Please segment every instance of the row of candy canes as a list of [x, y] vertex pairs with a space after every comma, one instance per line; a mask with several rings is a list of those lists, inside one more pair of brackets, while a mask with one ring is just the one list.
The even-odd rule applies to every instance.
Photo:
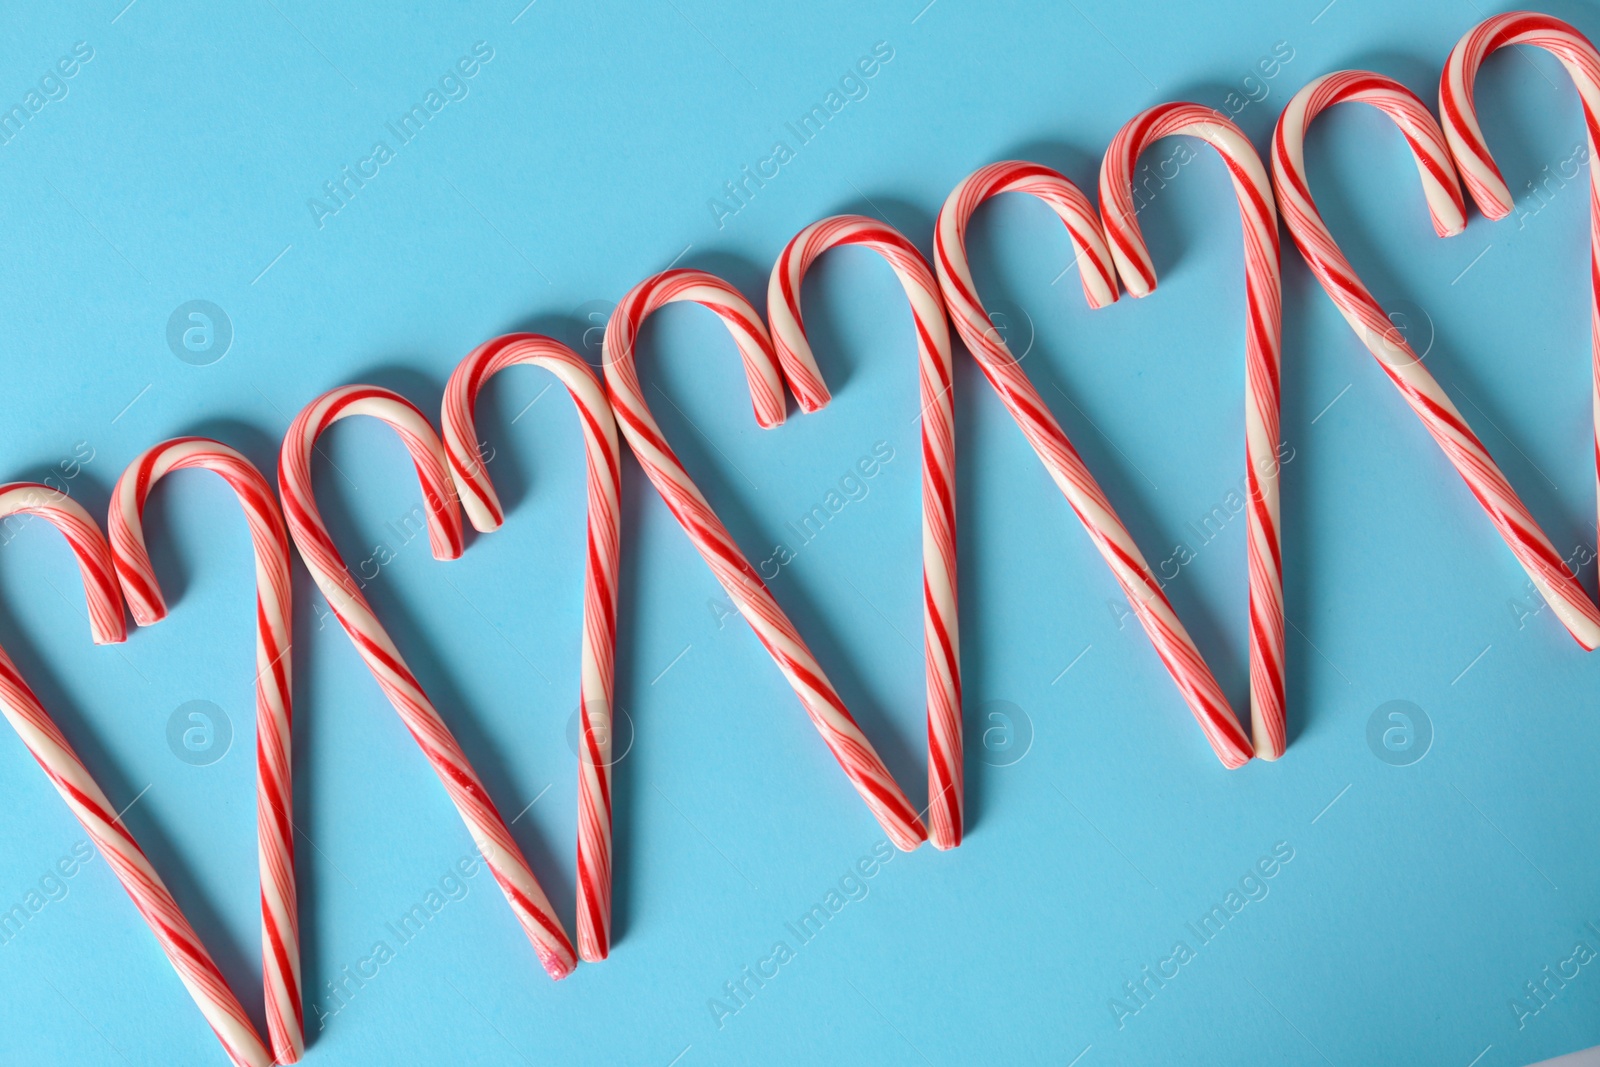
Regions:
[[[897, 846], [953, 848], [962, 842], [962, 750], [956, 589], [953, 376], [947, 314], [1113, 572], [1221, 762], [1230, 768], [1285, 752], [1283, 616], [1276, 457], [1280, 312], [1276, 199], [1291, 235], [1330, 296], [1456, 467], [1547, 601], [1586, 650], [1600, 645], [1600, 614], [1471, 429], [1350, 267], [1316, 210], [1305, 174], [1302, 142], [1311, 119], [1335, 102], [1364, 101], [1394, 119], [1413, 151], [1436, 232], [1447, 237], [1466, 227], [1457, 168], [1485, 216], [1503, 218], [1512, 202], [1475, 119], [1471, 88], [1482, 60], [1505, 44], [1531, 44], [1552, 51], [1579, 85], [1592, 146], [1600, 109], [1600, 56], [1576, 29], [1547, 15], [1514, 13], [1485, 20], [1451, 52], [1440, 87], [1443, 130], [1416, 95], [1383, 75], [1349, 70], [1315, 79], [1288, 103], [1271, 141], [1272, 181], [1243, 133], [1216, 113], [1193, 104], [1163, 104], [1139, 114], [1114, 137], [1101, 169], [1099, 210], [1064, 176], [1034, 163], [1008, 162], [982, 167], [954, 188], [937, 217], [932, 269], [907, 238], [882, 222], [847, 215], [804, 228], [781, 253], [768, 285], [768, 326], [739, 291], [704, 271], [672, 270], [643, 281], [622, 299], [605, 331], [605, 387], [581, 358], [554, 339], [523, 333], [483, 343], [456, 368], [446, 388], [439, 435], [422, 411], [394, 392], [364, 385], [335, 389], [308, 405], [292, 423], [280, 453], [281, 513], [267, 480], [233, 448], [201, 438], [174, 438], [140, 455], [115, 485], [106, 536], [82, 506], [41, 484], [0, 485], [0, 515], [40, 515], [64, 534], [82, 572], [95, 643], [125, 639], [124, 602], [141, 626], [159, 621], [167, 612], [143, 537], [142, 510], [153, 484], [173, 469], [209, 468], [230, 483], [247, 515], [257, 570], [257, 795], [265, 998], [271, 1053], [120, 817], [8, 657], [0, 649], [0, 707], [112, 866], [234, 1063], [255, 1066], [298, 1061], [304, 1047], [295, 892], [290, 751], [290, 536], [335, 615], [440, 778], [547, 971], [556, 979], [609, 954], [611, 866], [611, 714], [619, 548], [619, 425], [645, 472], [789, 682], [849, 779]], [[672, 301], [698, 302], [720, 316], [738, 345], [760, 427], [783, 423], [786, 385], [806, 413], [830, 400], [803, 329], [799, 297], [805, 272], [825, 250], [855, 244], [878, 252], [896, 273], [911, 305], [917, 340], [923, 464], [922, 505], [929, 803], [915, 810], [795, 629], [672, 451], [645, 402], [633, 363], [644, 318]], [[1246, 281], [1246, 427], [1251, 733], [1247, 735], [1125, 526], [982, 308], [963, 247], [969, 222], [980, 203], [1004, 192], [1026, 192], [1046, 202], [1068, 228], [1091, 308], [1115, 302], [1119, 280], [1136, 297], [1155, 289], [1155, 273], [1137, 223], [1131, 180], [1140, 153], [1158, 138], [1183, 134], [1206, 140], [1224, 158], [1240, 204]], [[577, 951], [474, 769], [351, 577], [321, 518], [311, 488], [311, 458], [321, 432], [349, 415], [372, 415], [396, 430], [417, 468], [435, 558], [454, 559], [463, 551], [461, 510], [481, 533], [497, 529], [505, 518], [478, 448], [472, 407], [492, 375], [519, 363], [550, 369], [572, 393], [586, 445], [588, 510], [580, 700]], [[1591, 252], [1600, 278], [1600, 180], [1591, 169]], [[1596, 284], [1595, 412], [1600, 427], [1600, 282]]]

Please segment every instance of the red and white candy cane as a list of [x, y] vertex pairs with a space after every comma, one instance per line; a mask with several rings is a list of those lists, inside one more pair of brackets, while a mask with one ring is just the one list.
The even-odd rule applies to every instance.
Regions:
[[820, 734], [867, 805], [898, 849], [913, 850], [928, 836], [922, 821], [846, 707], [809, 649], [668, 445], [643, 396], [636, 373], [634, 348], [642, 322], [656, 309], [679, 300], [698, 303], [716, 313], [733, 335], [742, 357], [758, 424], [765, 429], [781, 424], [785, 416], [783, 381], [772, 343], [758, 313], [739, 292], [715, 276], [696, 270], [674, 269], [650, 277], [630, 290], [612, 313], [603, 339], [607, 389], [619, 426], [652, 483], [797, 694]]
[[452, 478], [469, 519], [480, 533], [498, 529], [505, 517], [481, 456], [474, 415], [474, 403], [485, 382], [502, 370], [521, 363], [542, 367], [556, 374], [572, 395], [584, 436], [587, 466], [587, 522], [583, 636], [581, 645], [577, 910], [578, 950], [584, 961], [598, 962], [608, 956], [611, 912], [612, 852], [611, 748], [613, 735], [613, 687], [617, 590], [620, 544], [620, 454], [614, 417], [600, 382], [585, 361], [565, 345], [547, 337], [524, 333], [502, 336], [478, 346], [454, 370], [445, 389], [442, 416], [443, 437]]
[[1117, 300], [1116, 271], [1093, 205], [1073, 183], [1049, 168], [1027, 162], [1010, 161], [988, 165], [967, 176], [946, 198], [935, 227], [935, 268], [956, 329], [1104, 558], [1223, 764], [1235, 768], [1251, 759], [1251, 746], [1210, 671], [1163, 592], [1162, 587], [1104, 493], [992, 323], [977, 294], [964, 245], [968, 224], [977, 207], [990, 197], [1011, 192], [1029, 193], [1045, 202], [1063, 221], [1073, 244], [1086, 300], [1094, 310]]
[[859, 245], [880, 254], [890, 264], [910, 300], [917, 339], [922, 455], [923, 586], [929, 782], [928, 828], [930, 841], [939, 849], [957, 848], [963, 836], [963, 766], [955, 524], [955, 464], [952, 367], [949, 329], [937, 283], [929, 266], [910, 241], [889, 225], [863, 216], [835, 216], [807, 226], [784, 248], [769, 279], [768, 308], [771, 335], [782, 370], [803, 411], [816, 411], [830, 400], [804, 331], [800, 302], [803, 277], [816, 258], [837, 245]]
[[245, 511], [254, 551], [256, 576], [256, 641], [257, 813], [265, 1000], [269, 1033], [276, 1061], [283, 1064], [297, 1063], [304, 1049], [292, 818], [290, 646], [292, 629], [289, 543], [275, 494], [258, 470], [243, 455], [218, 441], [184, 436], [153, 446], [132, 462], [115, 484], [108, 519], [108, 531], [117, 578], [137, 624], [146, 627], [166, 617], [167, 608], [145, 544], [142, 514], [150, 489], [170, 471], [195, 468], [211, 470], [226, 480]]
[[1202, 139], [1220, 153], [1236, 192], [1242, 223], [1246, 288], [1246, 370], [1245, 433], [1247, 476], [1247, 543], [1251, 722], [1255, 755], [1270, 760], [1282, 756], [1286, 745], [1284, 613], [1279, 515], [1279, 454], [1281, 294], [1278, 231], [1271, 183], [1261, 160], [1242, 131], [1213, 110], [1189, 103], [1167, 103], [1147, 109], [1124, 126], [1112, 140], [1102, 164], [1100, 183], [1101, 215], [1118, 274], [1130, 295], [1141, 298], [1156, 289], [1155, 271], [1137, 219], [1132, 180], [1139, 155], [1150, 145], [1166, 136], [1185, 135]]
[[318, 437], [337, 420], [358, 415], [374, 416], [394, 429], [409, 452], [421, 484], [432, 551], [436, 559], [451, 560], [462, 554], [461, 518], [442, 443], [421, 411], [398, 394], [378, 387], [355, 385], [330, 390], [303, 409], [290, 426], [280, 452], [280, 493], [290, 533], [318, 588], [440, 779], [548, 973], [557, 980], [571, 973], [577, 961], [570, 941], [477, 773], [370, 607], [332, 541], [314, 500], [310, 462]]
[[[6, 653], [0, 649], [0, 709], [118, 877], [232, 1062], [240, 1067], [269, 1067], [274, 1062], [245, 1012], [185, 916], [112, 805]], [[36, 516], [54, 525], [67, 539], [83, 578], [93, 640], [97, 644], [121, 643], [126, 637], [125, 621], [111, 551], [98, 525], [80, 505], [49, 487], [34, 483], [12, 483], [0, 486], [0, 521], [19, 514]]]
[[[1440, 107], [1444, 136], [1467, 188], [1482, 213], [1493, 221], [1504, 217], [1514, 209], [1512, 197], [1490, 153], [1475, 114], [1473, 88], [1478, 69], [1489, 54], [1504, 46], [1522, 44], [1543, 48], [1560, 61], [1573, 81], [1584, 109], [1590, 167], [1591, 321], [1592, 404], [1596, 428], [1597, 488], [1600, 488], [1600, 175], [1595, 166], [1596, 130], [1600, 120], [1600, 55], [1584, 35], [1564, 21], [1539, 13], [1514, 12], [1489, 18], [1470, 31], [1451, 52], [1440, 80]], [[1474, 483], [1474, 488], [1545, 598], [1587, 651], [1600, 645], [1600, 615], [1521, 506], [1510, 527], [1499, 513], [1508, 506], [1501, 496]]]
[[1445, 137], [1425, 105], [1405, 87], [1387, 77], [1363, 71], [1345, 71], [1318, 78], [1295, 95], [1280, 118], [1273, 140], [1272, 158], [1275, 181], [1286, 224], [1297, 246], [1328, 294], [1485, 509], [1495, 527], [1563, 623], [1587, 649], [1600, 642], [1600, 615], [1471, 427], [1345, 259], [1311, 198], [1302, 149], [1308, 126], [1323, 109], [1348, 100], [1378, 107], [1399, 126], [1415, 159], [1434, 229], [1441, 236], [1455, 236], [1465, 229], [1464, 200]]

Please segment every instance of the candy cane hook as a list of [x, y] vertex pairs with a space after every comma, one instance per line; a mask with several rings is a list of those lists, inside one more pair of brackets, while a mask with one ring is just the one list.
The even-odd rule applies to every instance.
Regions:
[[783, 423], [785, 413], [781, 370], [760, 315], [739, 292], [717, 277], [700, 271], [675, 269], [645, 279], [624, 296], [608, 322], [604, 342], [607, 389], [619, 426], [650, 480], [795, 691], [824, 740], [871, 811], [898, 848], [910, 851], [927, 838], [924, 825], [829, 681], [816, 660], [667, 443], [642, 394], [635, 367], [635, 345], [642, 322], [658, 308], [680, 300], [698, 303], [715, 312], [728, 328], [740, 350], [758, 424], [766, 429]]
[[[1515, 12], [1489, 18], [1469, 32], [1452, 50], [1440, 81], [1440, 107], [1444, 135], [1471, 196], [1485, 216], [1494, 221], [1509, 215], [1514, 203], [1484, 138], [1475, 113], [1473, 90], [1478, 69], [1491, 52], [1508, 45], [1525, 44], [1544, 48], [1562, 63], [1575, 85], [1583, 105], [1590, 167], [1591, 321], [1592, 407], [1595, 423], [1597, 503], [1600, 503], [1600, 287], [1600, 175], [1595, 166], [1596, 129], [1600, 121], [1600, 55], [1584, 35], [1564, 21], [1539, 13]], [[1514, 531], [1498, 513], [1499, 497], [1492, 497], [1484, 504], [1545, 598], [1586, 651], [1600, 645], [1600, 614], [1553, 550], [1524, 509], [1514, 517]], [[1527, 538], [1529, 526], [1537, 535], [1531, 545], [1510, 540], [1512, 531]]]
[[145, 451], [122, 473], [113, 491], [107, 526], [117, 577], [136, 622], [143, 627], [164, 619], [168, 611], [146, 547], [142, 514], [150, 489], [174, 469], [202, 468], [224, 477], [245, 511], [254, 551], [256, 575], [256, 652], [257, 810], [265, 999], [269, 1033], [277, 1062], [296, 1064], [304, 1048], [292, 819], [290, 646], [292, 629], [289, 545], [283, 521], [273, 491], [257, 469], [242, 454], [218, 442], [193, 436], [168, 440]]
[[422, 487], [433, 555], [440, 560], [456, 559], [462, 551], [461, 519], [442, 444], [426, 417], [408, 400], [384, 388], [356, 385], [330, 390], [303, 409], [289, 428], [280, 453], [280, 493], [290, 533], [315, 582], [379, 684], [435, 770], [548, 973], [558, 980], [571, 972], [577, 962], [570, 941], [486, 789], [454, 737], [422, 689], [348, 571], [321, 518], [313, 493], [310, 463], [317, 437], [337, 420], [356, 415], [375, 416], [395, 430], [410, 453]]
[[1251, 746], [1209, 669], [1164, 594], [1161, 585], [1102, 490], [990, 320], [976, 292], [964, 244], [971, 215], [988, 197], [1018, 191], [1038, 197], [1060, 217], [1071, 238], [1086, 299], [1092, 309], [1104, 307], [1117, 300], [1116, 271], [1096, 212], [1085, 194], [1059, 173], [1034, 163], [1011, 161], [987, 165], [962, 180], [948, 196], [936, 222], [935, 265], [946, 302], [959, 335], [1073, 509], [1127, 597], [1132, 608], [1225, 767], [1239, 767], [1251, 758]]
[[[0, 648], [0, 708], [123, 885], [205, 1019], [215, 1032], [232, 1062], [240, 1067], [270, 1067], [273, 1061], [246, 1014], [191, 925], [118, 814], [4, 650]], [[37, 483], [11, 483], [0, 487], [0, 521], [20, 513], [40, 517], [55, 526], [67, 539], [83, 578], [93, 640], [98, 645], [125, 641], [125, 621], [111, 551], [98, 525], [80, 505], [56, 491]]]
[[572, 395], [584, 436], [587, 466], [587, 543], [584, 594], [584, 626], [581, 651], [577, 925], [579, 955], [595, 963], [607, 957], [610, 943], [612, 848], [611, 748], [614, 722], [612, 709], [617, 587], [620, 548], [619, 451], [615, 421], [602, 387], [589, 366], [573, 350], [547, 337], [527, 333], [505, 335], [478, 346], [455, 368], [445, 389], [442, 415], [443, 437], [453, 480], [472, 525], [482, 533], [498, 529], [505, 517], [480, 453], [474, 415], [475, 399], [490, 377], [518, 363], [540, 366], [556, 374]]
[[917, 334], [919, 395], [921, 413], [923, 584], [929, 778], [928, 830], [931, 842], [941, 850], [959, 846], [963, 833], [963, 778], [956, 549], [953, 390], [950, 338], [942, 298], [932, 271], [916, 248], [893, 227], [863, 216], [836, 216], [807, 226], [788, 243], [774, 267], [768, 290], [768, 317], [779, 363], [803, 410], [816, 411], [830, 399], [804, 331], [800, 302], [802, 281], [811, 264], [827, 250], [842, 245], [865, 246], [885, 258], [895, 272], [911, 304]]
[[1206, 141], [1223, 157], [1235, 190], [1242, 221], [1246, 286], [1246, 385], [1245, 428], [1248, 489], [1247, 544], [1250, 629], [1249, 643], [1251, 720], [1255, 755], [1271, 760], [1282, 756], [1286, 745], [1284, 678], [1284, 616], [1279, 517], [1279, 383], [1281, 303], [1277, 222], [1269, 176], [1249, 141], [1237, 127], [1210, 109], [1187, 103], [1167, 103], [1147, 109], [1124, 126], [1113, 139], [1102, 164], [1100, 190], [1103, 223], [1118, 272], [1131, 295], [1141, 298], [1157, 288], [1154, 268], [1138, 223], [1132, 177], [1139, 155], [1155, 141], [1173, 135], [1190, 135]]

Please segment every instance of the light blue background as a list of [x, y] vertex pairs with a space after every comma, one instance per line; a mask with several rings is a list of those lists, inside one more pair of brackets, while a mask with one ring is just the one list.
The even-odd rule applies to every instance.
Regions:
[[[1222, 770], [1071, 513], [964, 352], [956, 358], [969, 835], [959, 852], [898, 855], [807, 945], [785, 930], [882, 839], [783, 682], [630, 458], [626, 464], [617, 694], [638, 735], [616, 772], [616, 939], [612, 959], [552, 985], [482, 873], [408, 945], [387, 931], [472, 845], [434, 776], [296, 564], [296, 814], [310, 1064], [1208, 1063], [1516, 1065], [1600, 1042], [1600, 965], [1590, 965], [1520, 1030], [1509, 1002], [1600, 924], [1600, 669], [1551, 618], [1466, 490], [1284, 239], [1283, 510], [1291, 748], [1282, 762]], [[1294, 56], [1237, 119], [1261, 146], [1288, 96], [1316, 74], [1354, 65], [1393, 74], [1431, 101], [1448, 48], [1486, 13], [1469, 0], [1208, 3], [811, 3], [780, 12], [711, 0], [332, 8], [299, 0], [111, 3], [9, 6], [0, 53], [0, 102], [9, 107], [80, 40], [95, 56], [0, 153], [3, 475], [36, 479], [88, 448], [71, 494], [101, 515], [117, 473], [145, 446], [183, 431], [221, 436], [270, 471], [289, 419], [324, 388], [362, 380], [396, 387], [433, 412], [448, 372], [472, 346], [507, 329], [538, 328], [592, 353], [609, 301], [671, 262], [714, 270], [763, 301], [767, 267], [795, 230], [831, 212], [882, 213], [927, 251], [934, 214], [960, 177], [997, 158], [1033, 158], [1092, 189], [1103, 145], [1141, 107], [1176, 98], [1222, 107], [1281, 41]], [[865, 252], [843, 251], [816, 268], [806, 316], [836, 403], [769, 433], [755, 428], [731, 342], [707, 312], [673, 307], [646, 329], [642, 374], [666, 433], [754, 560], [881, 440], [896, 457], [772, 585], [911, 795], [924, 791], [914, 370], [909, 315], [889, 271]], [[1563, 552], [1594, 544], [1583, 183], [1529, 188], [1583, 142], [1578, 98], [1554, 61], [1536, 54], [1492, 59], [1479, 83], [1484, 124], [1525, 216], [1435, 239], [1402, 141], [1375, 112], [1344, 107], [1320, 121], [1307, 155], [1320, 205], [1354, 263], [1407, 330]], [[253, 789], [249, 549], [243, 522], [219, 479], [183, 473], [155, 494], [148, 525], [173, 615], [119, 649], [89, 646], [77, 579], [59, 537], [35, 522], [0, 549], [0, 638], [120, 806], [234, 984], [260, 1021]], [[420, 497], [397, 442], [378, 425], [343, 424], [326, 438], [319, 497], [350, 562], [395, 549], [368, 594], [489, 783], [514, 830], [571, 929], [576, 761], [564, 738], [577, 691], [583, 455], [570, 403], [541, 371], [499, 379], [479, 406], [510, 520], [447, 566], [390, 530]], [[1143, 220], [1163, 284], [1151, 299], [1086, 311], [1061, 228], [1040, 204], [1009, 197], [981, 212], [970, 239], [980, 285], [1040, 388], [1154, 562], [1242, 476], [1242, 284], [1237, 215], [1219, 161], [1202, 153], [1153, 200]], [[0, 1059], [9, 1064], [221, 1064], [223, 1055], [103, 861], [92, 861], [0, 951]], [[0, 907], [19, 902], [83, 834], [19, 743], [0, 741]], [[1168, 586], [1235, 704], [1245, 703], [1244, 544], [1236, 521]], [[307, 204], [479, 40], [495, 55], [424, 131], [319, 229]], [[721, 227], [708, 203], [881, 40], [894, 56], [815, 140]], [[167, 349], [167, 316], [192, 298], [223, 306], [236, 334], [220, 362], [193, 367]], [[210, 767], [179, 762], [165, 740], [172, 710], [200, 698], [226, 710], [234, 745]], [[1367, 719], [1394, 698], [1421, 706], [1435, 731], [1425, 759], [1395, 768], [1368, 749]], [[1185, 930], [1281, 841], [1295, 856], [1210, 945]], [[1120, 1028], [1108, 1003], [1182, 938], [1197, 956]], [[722, 1025], [708, 1003], [783, 939], [797, 956]], [[328, 989], [382, 940], [397, 951], [340, 1009]], [[1600, 6], [1560, 2], [1552, 10], [1600, 34]]]

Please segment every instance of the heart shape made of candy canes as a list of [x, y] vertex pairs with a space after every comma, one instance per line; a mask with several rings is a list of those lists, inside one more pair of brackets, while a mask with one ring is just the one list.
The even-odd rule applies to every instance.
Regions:
[[[0, 708], [122, 884], [232, 1062], [240, 1067], [269, 1067], [275, 1061], [261, 1041], [251, 1021], [180, 908], [120, 816], [4, 650], [0, 648]], [[111, 550], [96, 521], [77, 503], [54, 489], [36, 483], [0, 484], [0, 522], [14, 515], [31, 515], [48, 521], [66, 537], [82, 575], [94, 644], [114, 644], [126, 640], [125, 618]]]
[[1334, 240], [1311, 197], [1302, 150], [1307, 128], [1322, 110], [1342, 102], [1360, 102], [1376, 107], [1398, 125], [1415, 160], [1434, 229], [1442, 238], [1459, 234], [1465, 229], [1464, 202], [1445, 136], [1422, 101], [1397, 81], [1364, 70], [1327, 74], [1302, 88], [1285, 107], [1273, 136], [1272, 165], [1283, 217], [1295, 243], [1327, 293], [1459, 473], [1534, 584], [1579, 643], [1591, 650], [1600, 642], [1600, 613], [1452, 401], [1357, 275]]
[[815, 412], [830, 399], [804, 330], [800, 300], [804, 275], [817, 258], [833, 247], [852, 245], [868, 248], [884, 258], [894, 270], [911, 306], [917, 341], [922, 478], [921, 493], [925, 672], [929, 792], [927, 823], [930, 842], [940, 850], [960, 845], [964, 828], [964, 791], [955, 519], [955, 460], [951, 340], [942, 298], [931, 268], [909, 240], [889, 225], [866, 217], [845, 215], [824, 219], [803, 229], [787, 244], [774, 266], [768, 290], [768, 321], [779, 364], [803, 411]]
[[585, 440], [587, 507], [583, 632], [581, 649], [577, 858], [577, 919], [579, 956], [596, 963], [609, 954], [611, 924], [613, 683], [620, 538], [620, 454], [614, 417], [602, 386], [586, 362], [568, 347], [541, 335], [522, 333], [495, 338], [474, 349], [454, 370], [444, 392], [441, 424], [450, 473], [464, 508], [475, 529], [487, 533], [499, 528], [505, 517], [483, 459], [474, 417], [474, 404], [486, 381], [504, 369], [525, 363], [553, 372], [571, 392]]
[[563, 927], [477, 773], [372, 610], [331, 538], [314, 499], [310, 462], [319, 435], [335, 422], [356, 415], [374, 416], [394, 429], [407, 449], [421, 484], [432, 553], [439, 560], [459, 558], [463, 548], [460, 511], [443, 444], [422, 412], [398, 394], [379, 387], [355, 385], [332, 389], [305, 407], [291, 424], [280, 451], [279, 489], [292, 540], [333, 613], [435, 771], [550, 977], [562, 979], [573, 971], [577, 958]]
[[200, 437], [181, 437], [154, 446], [138, 456], [120, 476], [113, 490], [107, 525], [115, 570], [125, 598], [138, 625], [150, 626], [166, 617], [167, 609], [146, 545], [142, 517], [149, 492], [162, 477], [178, 469], [205, 469], [220, 475], [235, 493], [247, 518], [255, 558], [257, 635], [256, 640], [257, 811], [264, 984], [268, 1029], [276, 1061], [285, 1065], [298, 1062], [304, 1047], [292, 814], [291, 733], [291, 662], [292, 628], [289, 543], [272, 487], [247, 459], [229, 446]]
[[[935, 267], [957, 331], [1091, 537], [1222, 764], [1234, 769], [1255, 755], [1276, 759], [1286, 746], [1283, 688], [1283, 619], [1277, 502], [1279, 289], [1276, 225], [1266, 173], [1243, 133], [1216, 113], [1192, 104], [1164, 104], [1146, 110], [1122, 128], [1107, 151], [1101, 174], [1102, 215], [1073, 183], [1049, 168], [1026, 162], [1001, 162], [981, 168], [958, 184], [945, 201], [935, 227]], [[1217, 149], [1227, 165], [1239, 203], [1244, 236], [1247, 289], [1246, 376], [1246, 427], [1252, 738], [1244, 732], [1211, 671], [1165, 595], [1162, 586], [1106, 496], [994, 326], [977, 294], [965, 249], [966, 228], [979, 204], [1001, 193], [1022, 192], [1038, 197], [1063, 220], [1073, 244], [1086, 298], [1092, 310], [1114, 303], [1120, 273], [1134, 296], [1147, 294], [1155, 288], [1155, 274], [1136, 221], [1130, 176], [1141, 152], [1158, 138], [1178, 134], [1197, 136]]]
[[909, 852], [928, 837], [924, 825], [795, 628], [726, 529], [667, 442], [642, 393], [635, 364], [635, 348], [641, 324], [653, 312], [672, 302], [689, 301], [713, 311], [729, 329], [740, 351], [758, 425], [770, 429], [785, 421], [783, 373], [760, 315], [738, 291], [718, 277], [699, 270], [672, 269], [643, 280], [624, 296], [607, 323], [603, 349], [607, 393], [622, 433], [657, 491], [787, 680], [850, 781], [896, 847]]

